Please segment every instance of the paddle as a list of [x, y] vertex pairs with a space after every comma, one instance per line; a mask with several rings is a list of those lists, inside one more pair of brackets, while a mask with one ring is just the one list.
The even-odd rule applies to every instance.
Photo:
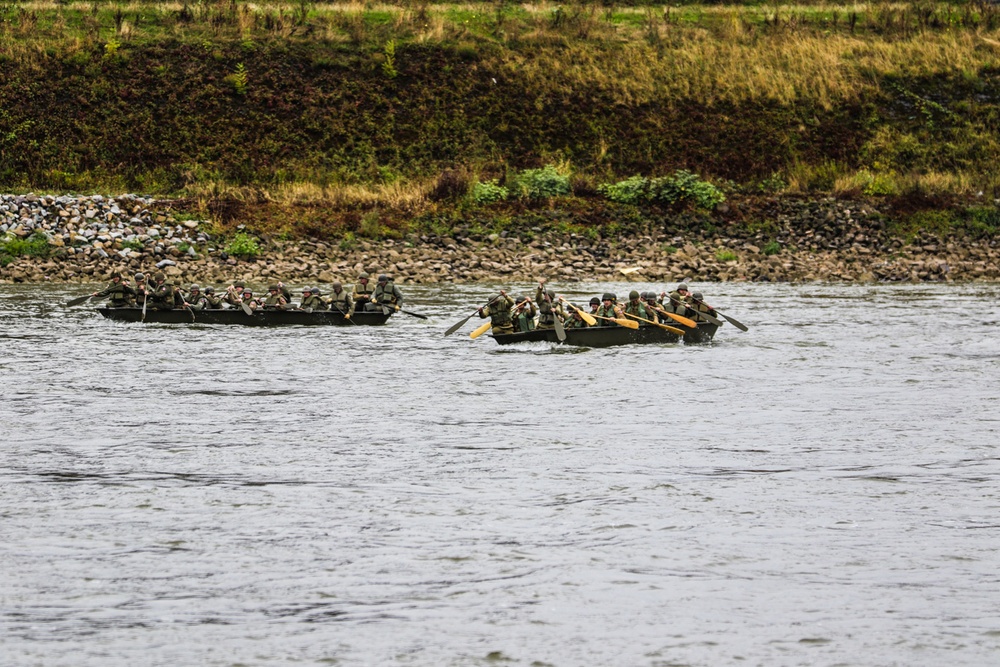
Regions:
[[[744, 332], [748, 332], [748, 327], [737, 320], [723, 313], [717, 309], [712, 308], [729, 322], [736, 327]], [[711, 321], [713, 318], [706, 313], [699, 312], [699, 315], [704, 316]], [[703, 301], [699, 301], [692, 299], [692, 302], [708, 306]], [[716, 324], [722, 324], [717, 319]]]
[[96, 295], [90, 294], [92, 295], [88, 295], [70, 300], [65, 305], [66, 307], [70, 307], [78, 305], [86, 301], [95, 297]]
[[352, 320], [350, 314], [345, 312], [341, 307], [339, 303], [335, 301], [331, 301], [331, 305], [335, 307], [339, 313], [343, 315], [345, 320], [349, 322], [353, 325], [357, 325], [358, 324]]
[[543, 284], [539, 282], [539, 288], [550, 308], [551, 315], [553, 319], [553, 325], [558, 340], [562, 342], [566, 340], [566, 334], [565, 329], [558, 315], [554, 310], [552, 300], [545, 289]]
[[692, 328], [697, 328], [697, 323], [693, 320], [683, 316], [650, 306], [647, 306], [657, 312], [668, 317], [685, 326]]
[[[698, 314], [703, 317], [708, 321], [719, 326], [723, 325], [722, 321], [707, 313], [701, 312], [699, 310]], [[673, 298], [671, 298], [671, 301], [680, 305], [687, 306], [682, 302], [680, 302]]]
[[191, 307], [186, 305], [185, 304], [184, 309], [187, 310], [191, 317], [191, 321], [194, 322], [196, 321], [195, 313], [194, 313], [193, 309], [189, 308]]
[[670, 332], [682, 336], [686, 333], [683, 330], [667, 325], [655, 322], [626, 312], [625, 315], [634, 319], [652, 324]]
[[[477, 308], [476, 310], [444, 332], [445, 337], [450, 335], [455, 332], [465, 324], [470, 319], [477, 314], [481, 308]], [[491, 300], [485, 305], [488, 306], [500, 296], [499, 294], [489, 299]]]
[[145, 319], [147, 310], [147, 306], [150, 296], [148, 289], [144, 291], [144, 295], [142, 313], [140, 322], [143, 323]]
[[627, 319], [611, 318], [605, 317], [598, 315], [593, 315], [595, 318], [614, 322], [621, 326], [628, 328], [635, 329], [639, 328], [638, 322], [631, 320]]
[[595, 326], [597, 323], [595, 318], [590, 314], [577, 307], [573, 304], [564, 300], [565, 299], [560, 298], [560, 301], [564, 303], [568, 306], [573, 309], [580, 314], [582, 319], [590, 326]]
[[479, 327], [470, 333], [470, 338], [475, 339], [477, 338], [487, 331], [492, 327], [492, 321], [487, 321]]
[[426, 320], [430, 318], [425, 315], [418, 313], [401, 309], [400, 308], [399, 312], [415, 317]]

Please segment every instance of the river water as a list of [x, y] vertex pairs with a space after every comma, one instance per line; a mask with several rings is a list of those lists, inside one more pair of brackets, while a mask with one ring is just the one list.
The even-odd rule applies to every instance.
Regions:
[[[109, 323], [85, 306], [67, 309], [55, 305], [85, 291], [79, 287], [0, 287], [0, 659], [3, 665], [694, 665], [992, 665], [1000, 663], [1000, 415], [1000, 285], [720, 285], [701, 285], [709, 301], [751, 327], [749, 334], [724, 325], [713, 344], [574, 349], [541, 343], [501, 348], [488, 338], [468, 339], [479, 318], [448, 339], [441, 333], [496, 291], [494, 286], [407, 288], [408, 307], [432, 318], [395, 317], [384, 327], [262, 329]], [[576, 283], [565, 293], [588, 298], [609, 286]]]

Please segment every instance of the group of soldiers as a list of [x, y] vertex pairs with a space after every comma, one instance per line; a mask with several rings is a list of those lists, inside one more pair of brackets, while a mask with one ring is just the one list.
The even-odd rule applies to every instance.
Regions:
[[661, 323], [660, 314], [666, 319], [669, 312], [700, 322], [708, 321], [705, 315], [716, 317], [716, 311], [704, 301], [701, 292], [690, 292], [686, 283], [680, 283], [674, 291], [663, 293], [631, 291], [626, 302], [620, 304], [614, 293], [604, 293], [601, 298], [595, 297], [590, 299], [589, 310], [580, 309], [559, 297], [541, 281], [538, 286], [534, 301], [526, 296], [511, 297], [504, 291], [478, 310], [479, 317], [492, 319], [490, 323], [493, 334], [508, 334], [555, 327], [556, 319], [567, 329], [589, 327], [582, 314], [586, 312], [599, 322], [594, 326], [618, 326], [620, 320], [628, 318], [651, 323]]
[[92, 293], [93, 297], [108, 297], [111, 308], [140, 307], [156, 310], [186, 309], [197, 310], [210, 310], [231, 307], [252, 311], [263, 310], [276, 310], [339, 311], [349, 317], [359, 309], [366, 311], [376, 311], [387, 307], [399, 311], [403, 302], [403, 294], [388, 275], [379, 275], [375, 286], [371, 286], [369, 274], [362, 272], [349, 294], [340, 282], [333, 282], [330, 296], [324, 297], [319, 287], [304, 287], [299, 305], [294, 305], [291, 293], [281, 282], [269, 285], [266, 296], [257, 297], [242, 281], [236, 281], [220, 294], [211, 286], [203, 287], [193, 283], [185, 292], [179, 282], [168, 283], [163, 273], [156, 273], [149, 282], [143, 273], [135, 273], [132, 285], [119, 272], [112, 274], [109, 284], [104, 290]]

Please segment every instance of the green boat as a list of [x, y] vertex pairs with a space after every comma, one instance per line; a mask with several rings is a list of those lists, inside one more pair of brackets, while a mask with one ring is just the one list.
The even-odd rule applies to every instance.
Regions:
[[[531, 331], [509, 334], [492, 334], [493, 339], [500, 345], [506, 345], [527, 342], [548, 342], [574, 346], [591, 347], [606, 347], [633, 344], [668, 344], [681, 342], [681, 336], [677, 334], [652, 325], [641, 326], [637, 329], [614, 325], [566, 329], [566, 340], [560, 342], [554, 329], [536, 329]], [[684, 329], [683, 342], [687, 344], [707, 343], [712, 340], [718, 328], [717, 324], [702, 322], [694, 329], [678, 325], [677, 328]]]
[[112, 308], [102, 307], [97, 309], [103, 317], [114, 321], [159, 324], [200, 324], [257, 326], [322, 325], [347, 326], [362, 325], [384, 325], [391, 316], [393, 312], [373, 311], [357, 312], [348, 319], [340, 311], [259, 310], [248, 316], [242, 309], [197, 310], [182, 309], [162, 310], [147, 309], [144, 319], [141, 308], [135, 307]]

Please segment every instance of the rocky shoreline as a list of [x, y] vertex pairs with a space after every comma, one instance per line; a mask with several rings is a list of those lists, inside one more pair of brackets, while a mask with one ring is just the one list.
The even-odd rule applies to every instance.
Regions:
[[837, 281], [1000, 281], [1000, 241], [996, 238], [938, 238], [927, 234], [905, 241], [886, 232], [886, 217], [869, 203], [827, 198], [812, 200], [773, 197], [754, 210], [767, 225], [733, 225], [733, 209], [740, 204], [725, 205], [713, 215], [712, 231], [677, 232], [688, 227], [681, 213], [676, 223], [640, 234], [603, 238], [598, 233], [576, 234], [534, 227], [523, 232], [477, 233], [459, 226], [449, 235], [410, 234], [401, 239], [337, 241], [301, 240], [267, 240], [257, 257], [231, 257], [225, 251], [226, 243], [209, 232], [216, 227], [208, 220], [181, 219], [172, 212], [171, 202], [136, 196], [40, 196], [30, 195], [0, 195], [0, 237], [23, 239], [45, 237], [49, 246], [48, 257], [8, 256], [0, 271], [0, 283], [92, 283], [105, 281], [113, 270], [129, 273], [162, 271], [171, 279], [224, 286], [239, 278], [257, 287], [274, 280], [323, 285], [338, 280], [351, 283], [360, 271], [391, 274], [399, 284], [533, 281], [543, 276], [554, 282], [630, 280], [647, 282], [698, 281], [753, 281], [786, 282]]

